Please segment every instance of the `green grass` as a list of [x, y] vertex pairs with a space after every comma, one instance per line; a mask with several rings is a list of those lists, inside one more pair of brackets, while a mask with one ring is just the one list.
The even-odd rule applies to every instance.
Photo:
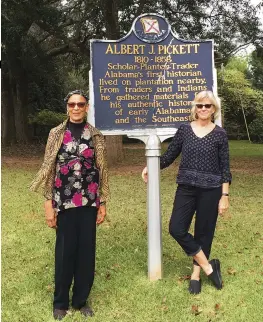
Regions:
[[[211, 256], [221, 258], [224, 287], [222, 291], [215, 290], [203, 275], [203, 292], [197, 296], [192, 296], [187, 292], [188, 282], [185, 277], [191, 273], [191, 261], [169, 235], [167, 229], [176, 187], [175, 178], [178, 163], [163, 171], [161, 181], [163, 227], [163, 279], [156, 282], [149, 282], [147, 278], [147, 244], [146, 187], [140, 179], [141, 171], [145, 163], [144, 149], [127, 145], [125, 151], [126, 159], [116, 168], [111, 170], [110, 182], [112, 198], [108, 208], [108, 221], [98, 228], [96, 272], [95, 282], [90, 298], [90, 302], [95, 312], [95, 317], [89, 320], [96, 322], [130, 321], [134, 322], [221, 321], [225, 322], [256, 321], [263, 321], [262, 303], [263, 287], [263, 204], [262, 190], [263, 172], [263, 145], [255, 145], [242, 141], [230, 142], [231, 160], [233, 167], [233, 182], [231, 186], [231, 207], [225, 218], [219, 218]], [[39, 322], [53, 321], [52, 314], [55, 233], [45, 225], [43, 210], [43, 201], [40, 195], [28, 192], [27, 187], [37, 169], [33, 167], [27, 167], [3, 163], [2, 174], [2, 322]], [[85, 321], [78, 312], [71, 312], [63, 321]]]
[[232, 157], [239, 156], [252, 158], [250, 157], [263, 157], [263, 145], [261, 144], [249, 143], [249, 141], [239, 140], [241, 141], [230, 141], [229, 146], [230, 146], [231, 154]]

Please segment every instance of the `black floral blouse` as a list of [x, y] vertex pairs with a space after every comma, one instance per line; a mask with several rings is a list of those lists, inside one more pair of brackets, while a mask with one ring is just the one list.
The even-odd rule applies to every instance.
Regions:
[[229, 165], [229, 151], [227, 135], [224, 129], [216, 125], [212, 131], [202, 138], [196, 136], [190, 124], [182, 124], [179, 128], [175, 135], [166, 152], [160, 157], [160, 165], [161, 169], [168, 167], [182, 152], [182, 155], [176, 182], [179, 184], [184, 184], [204, 188], [211, 188], [220, 187], [224, 183], [231, 182], [232, 178]]
[[99, 208], [100, 203], [99, 194], [99, 172], [95, 164], [94, 148], [91, 136], [87, 125], [85, 125], [82, 133], [79, 139], [74, 138], [69, 128], [67, 128], [64, 135], [63, 142], [57, 156], [56, 173], [53, 191], [53, 208], [60, 211], [70, 208], [84, 206], [93, 206]]

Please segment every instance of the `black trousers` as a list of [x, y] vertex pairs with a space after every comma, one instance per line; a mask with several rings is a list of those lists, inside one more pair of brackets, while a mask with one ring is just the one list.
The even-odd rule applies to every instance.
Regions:
[[78, 207], [59, 212], [57, 219], [56, 246], [55, 247], [55, 289], [53, 307], [59, 309], [68, 309], [69, 305], [69, 291], [74, 277], [72, 304], [74, 308], [79, 309], [85, 305], [93, 284], [94, 279], [95, 265], [96, 230], [97, 207]]
[[[172, 215], [170, 220], [169, 231], [172, 236], [179, 244], [183, 249], [187, 255], [192, 256], [196, 255], [201, 249], [209, 260], [209, 258], [218, 214], [218, 206], [222, 191], [222, 187], [207, 189], [184, 185], [178, 185], [176, 193]], [[188, 232], [195, 212], [196, 212], [196, 218], [194, 230], [194, 237]], [[199, 264], [194, 261], [195, 266]]]

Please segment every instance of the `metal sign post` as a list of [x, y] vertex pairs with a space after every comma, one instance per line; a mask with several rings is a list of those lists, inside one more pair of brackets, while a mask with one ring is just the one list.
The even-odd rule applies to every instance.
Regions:
[[145, 153], [147, 160], [148, 177], [147, 188], [147, 218], [148, 250], [148, 277], [150, 281], [161, 279], [163, 275], [162, 262], [162, 224], [161, 211], [160, 188], [160, 164], [161, 146], [161, 142], [172, 136], [170, 135], [161, 135], [160, 137], [153, 131], [150, 135], [128, 135], [128, 137], [141, 140], [145, 143]]
[[146, 145], [147, 169], [148, 169], [147, 206], [148, 228], [148, 277], [151, 281], [161, 279], [162, 277], [162, 229], [160, 195], [160, 166], [161, 144], [159, 137], [153, 134], [148, 137]]

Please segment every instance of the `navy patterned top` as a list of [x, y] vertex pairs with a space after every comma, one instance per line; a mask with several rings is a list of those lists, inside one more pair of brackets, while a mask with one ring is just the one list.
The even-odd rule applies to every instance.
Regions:
[[88, 125], [84, 123], [78, 125], [70, 122], [68, 122], [63, 141], [57, 156], [56, 173], [53, 191], [53, 208], [57, 210], [58, 212], [69, 208], [85, 206], [93, 206], [98, 208], [100, 203], [99, 194], [99, 171], [96, 167], [95, 160], [94, 148]]
[[179, 184], [184, 184], [204, 188], [211, 188], [220, 187], [224, 183], [231, 182], [232, 178], [229, 166], [229, 151], [227, 135], [224, 129], [216, 125], [214, 129], [205, 136], [201, 138], [196, 136], [190, 124], [182, 124], [179, 128], [168, 147], [167, 151], [160, 157], [160, 165], [161, 169], [168, 167], [182, 152], [182, 155], [176, 182]]

